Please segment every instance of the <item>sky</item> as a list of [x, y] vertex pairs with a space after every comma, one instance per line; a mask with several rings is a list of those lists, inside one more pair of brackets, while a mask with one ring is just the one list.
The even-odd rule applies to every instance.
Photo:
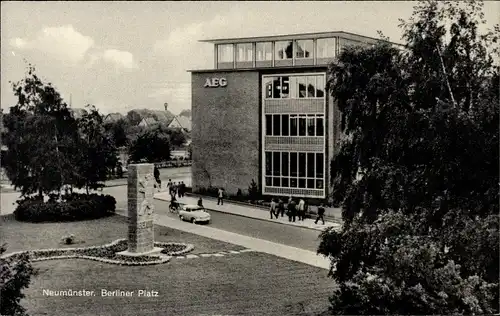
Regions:
[[[16, 102], [9, 81], [20, 81], [26, 72], [26, 60], [35, 65], [37, 74], [47, 82], [51, 82], [61, 94], [67, 103], [71, 101], [73, 108], [82, 108], [88, 104], [94, 104], [102, 114], [119, 112], [124, 114], [134, 108], [164, 109], [164, 103], [168, 103], [170, 111], [176, 114], [191, 107], [191, 79], [188, 70], [214, 68], [213, 44], [198, 42], [203, 39], [259, 36], [332, 31], [346, 31], [378, 38], [377, 30], [381, 31], [394, 42], [401, 42], [401, 31], [398, 18], [408, 19], [411, 15], [415, 2], [404, 1], [246, 2], [109, 2], [102, 1], [74, 2], [9, 2], [1, 1], [1, 106], [5, 111]], [[499, 22], [500, 2], [488, 1], [485, 5], [485, 18], [491, 26]]]

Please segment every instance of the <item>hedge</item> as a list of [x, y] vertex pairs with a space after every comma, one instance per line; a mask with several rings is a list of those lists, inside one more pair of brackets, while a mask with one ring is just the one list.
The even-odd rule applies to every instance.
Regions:
[[54, 199], [50, 199], [46, 202], [42, 201], [37, 197], [27, 197], [17, 201], [18, 205], [14, 213], [15, 218], [20, 221], [35, 222], [50, 222], [73, 221], [101, 218], [113, 214], [116, 208], [116, 201], [114, 197], [108, 195], [88, 194], [90, 195], [73, 193], [73, 194], [63, 196], [59, 202]]

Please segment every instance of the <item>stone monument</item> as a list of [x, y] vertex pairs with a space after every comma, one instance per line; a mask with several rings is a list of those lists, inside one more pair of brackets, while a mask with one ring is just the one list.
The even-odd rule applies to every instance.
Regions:
[[153, 174], [154, 164], [133, 164], [128, 166], [128, 250], [118, 253], [122, 255], [137, 256], [146, 255], [161, 251], [162, 248], [154, 248], [154, 229], [153, 225], [154, 213], [153, 197], [154, 193], [154, 184], [155, 180]]

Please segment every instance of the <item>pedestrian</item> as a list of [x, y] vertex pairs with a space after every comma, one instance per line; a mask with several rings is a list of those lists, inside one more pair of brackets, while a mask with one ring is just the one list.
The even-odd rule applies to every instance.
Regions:
[[298, 206], [298, 219], [299, 221], [304, 220], [304, 213], [305, 203], [304, 199], [300, 199]]
[[198, 206], [203, 208], [203, 204], [202, 199], [200, 196], [197, 203]]
[[292, 222], [292, 221], [295, 222], [296, 220], [296, 203], [292, 198], [290, 202], [288, 205], [288, 211], [289, 221]]
[[270, 215], [271, 219], [273, 219], [273, 215], [275, 215], [277, 220], [278, 216], [276, 212], [277, 205], [274, 198], [271, 200], [270, 209]]
[[[160, 172], [156, 165], [154, 165], [154, 177], [159, 187], [159, 189], [161, 189], [161, 185]], [[155, 186], [156, 188], [156, 183]]]
[[169, 179], [167, 185], [168, 190], [170, 195], [172, 195], [172, 183], [171, 179]]
[[284, 217], [285, 209], [284, 203], [282, 199], [279, 199], [278, 206], [278, 216], [280, 212], [281, 213], [281, 217]]
[[223, 203], [224, 189], [223, 188], [219, 188], [218, 193], [218, 204], [217, 204], [218, 206], [220, 202], [220, 205], [223, 205]]
[[325, 210], [324, 205], [322, 202], [318, 208], [317, 215], [317, 217], [315, 223], [316, 225], [318, 222], [321, 218], [323, 226], [325, 223], [324, 218]]
[[184, 194], [183, 187], [183, 182], [181, 181], [178, 186], [178, 195], [179, 199], [181, 196], [182, 198]]

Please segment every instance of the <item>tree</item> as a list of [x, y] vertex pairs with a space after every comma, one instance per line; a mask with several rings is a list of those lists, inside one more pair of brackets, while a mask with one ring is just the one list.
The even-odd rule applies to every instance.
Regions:
[[141, 115], [136, 111], [138, 110], [132, 110], [127, 113], [127, 118], [130, 123], [133, 126], [137, 126], [135, 125], [139, 124], [142, 119]]
[[476, 314], [499, 313], [499, 247], [498, 203], [499, 109], [499, 75], [493, 59], [494, 51], [487, 51], [498, 41], [498, 29], [483, 36], [477, 33], [482, 20], [481, 3], [470, 2], [466, 4], [430, 1], [420, 3], [415, 9], [412, 19], [402, 24], [407, 45], [404, 53], [386, 44], [365, 49], [347, 48], [330, 68], [328, 86], [342, 114], [342, 126], [345, 136], [339, 153], [332, 162], [332, 175], [335, 201], [342, 204], [344, 224], [340, 232], [329, 230], [322, 234], [318, 252], [331, 258], [332, 264], [331, 274], [339, 285], [331, 299], [331, 314]]
[[76, 187], [85, 187], [88, 195], [90, 188], [94, 190], [103, 187], [108, 174], [116, 167], [118, 160], [115, 146], [112, 140], [105, 132], [102, 115], [97, 111], [95, 107], [88, 105], [89, 110], [78, 121], [78, 125], [80, 136], [79, 142], [80, 154], [80, 158], [77, 167], [77, 177], [75, 183]]
[[[27, 315], [25, 308], [21, 307], [20, 300], [26, 296], [21, 292], [29, 286], [32, 276], [36, 276], [37, 272], [31, 264], [27, 255], [23, 254], [24, 255], [4, 258], [0, 258], [0, 295], [1, 299], [0, 310], [0, 315], [10, 315], [23, 316]], [[0, 256], [3, 255], [6, 250], [5, 245], [0, 246]]]
[[163, 161], [170, 160], [170, 141], [168, 135], [163, 134], [157, 129], [153, 130], [149, 130], [145, 131], [139, 135], [137, 139], [133, 144], [130, 149], [130, 159], [135, 162], [140, 162], [138, 161], [144, 160], [151, 163]]
[[128, 121], [125, 119], [120, 119], [114, 122], [110, 122], [105, 124], [105, 129], [110, 135], [112, 139], [114, 144], [116, 147], [120, 147], [127, 146], [128, 144], [127, 132], [130, 126], [129, 125]]
[[12, 84], [14, 93], [18, 100], [16, 105], [10, 108], [9, 114], [4, 116], [5, 131], [2, 136], [3, 142], [8, 148], [5, 154], [4, 166], [8, 177], [16, 188], [21, 188], [22, 195], [36, 193], [40, 196], [56, 191], [60, 192], [61, 187], [71, 181], [73, 162], [76, 158], [79, 149], [75, 145], [75, 141], [78, 137], [76, 123], [60, 95], [50, 83], [46, 84], [35, 74], [35, 68], [29, 64], [25, 79]]

